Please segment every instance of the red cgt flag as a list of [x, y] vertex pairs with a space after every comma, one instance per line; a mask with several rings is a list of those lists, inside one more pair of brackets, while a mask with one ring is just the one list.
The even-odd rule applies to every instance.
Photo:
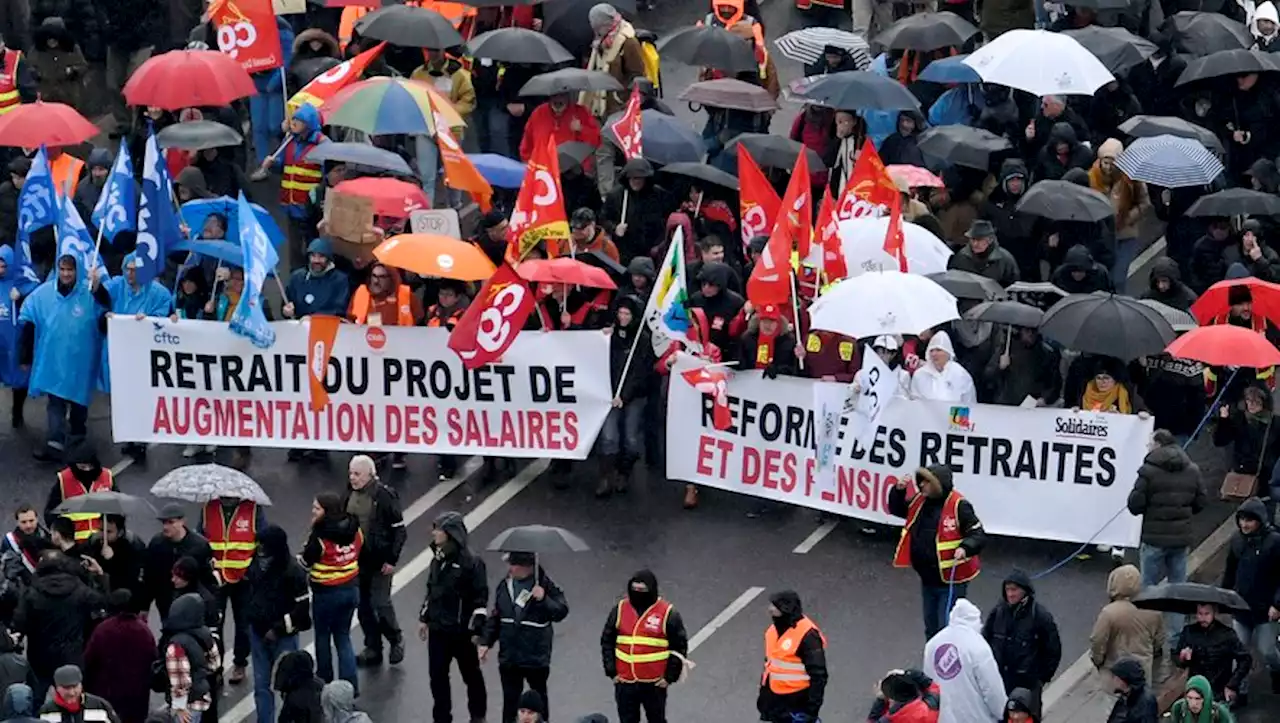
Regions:
[[713, 425], [715, 429], [722, 431], [729, 429], [732, 423], [731, 414], [728, 401], [727, 388], [728, 375], [723, 367], [702, 366], [682, 372], [683, 379], [697, 390], [705, 395], [711, 395], [714, 403], [713, 416]]
[[828, 187], [819, 208], [814, 235], [816, 239], [815, 245], [821, 255], [820, 267], [828, 283], [844, 278], [849, 274], [838, 234], [838, 222], [835, 216], [835, 205]]
[[748, 247], [751, 239], [756, 236], [769, 234], [773, 228], [781, 202], [776, 192], [761, 169], [744, 146], [739, 143], [738, 150], [738, 167], [740, 186], [740, 199], [741, 237], [744, 249]]
[[633, 85], [633, 89], [627, 105], [621, 117], [610, 126], [618, 142], [626, 161], [642, 157], [642, 101], [640, 91], [638, 86]]
[[475, 300], [467, 309], [449, 336], [448, 346], [461, 357], [464, 368], [472, 370], [500, 359], [521, 330], [535, 306], [535, 300], [527, 284], [510, 264], [503, 263], [480, 289]]
[[900, 193], [896, 185], [888, 173], [873, 144], [868, 141], [864, 143], [849, 180], [836, 205], [836, 216], [839, 221], [862, 217], [878, 217], [888, 215], [894, 199], [900, 199]]
[[290, 98], [287, 104], [287, 111], [290, 116], [304, 103], [317, 108], [351, 83], [359, 80], [367, 68], [381, 53], [386, 46], [384, 42], [345, 61], [318, 76], [304, 86]]
[[769, 241], [754, 268], [747, 284], [747, 298], [757, 307], [769, 304], [783, 305], [790, 299], [792, 280], [791, 256], [798, 240], [810, 238], [812, 233], [812, 205], [809, 166], [806, 153], [799, 154], [785, 193], [780, 203], [780, 212], [775, 222]]
[[526, 166], [526, 173], [518, 193], [508, 229], [508, 260], [517, 264], [525, 259], [531, 249], [542, 241], [568, 243], [569, 230], [560, 181], [558, 155], [553, 137], [549, 134], [543, 144], [536, 144]]
[[271, 0], [215, 0], [208, 8], [209, 21], [214, 27], [219, 50], [239, 62], [246, 71], [252, 73], [274, 70], [284, 65], [284, 56]]

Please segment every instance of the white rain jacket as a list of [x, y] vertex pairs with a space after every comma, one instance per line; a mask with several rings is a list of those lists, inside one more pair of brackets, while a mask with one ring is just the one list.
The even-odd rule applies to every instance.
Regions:
[[939, 723], [976, 723], [995, 722], [1003, 719], [1007, 699], [998, 667], [988, 643], [982, 636], [982, 619], [980, 610], [965, 598], [957, 600], [950, 614], [949, 625], [929, 640], [924, 651], [923, 671], [938, 684], [940, 691]]
[[[910, 390], [910, 398], [917, 399], [953, 402], [976, 403], [976, 389], [970, 373], [955, 361], [955, 354], [949, 335], [942, 330], [932, 336], [926, 350], [924, 363], [913, 375]], [[929, 359], [929, 353], [935, 349], [940, 349], [948, 354], [949, 359], [940, 372]]]

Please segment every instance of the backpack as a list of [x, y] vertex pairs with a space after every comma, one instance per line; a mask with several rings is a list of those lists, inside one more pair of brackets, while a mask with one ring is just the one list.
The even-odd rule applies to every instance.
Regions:
[[651, 31], [643, 30], [636, 30], [636, 37], [640, 44], [644, 65], [644, 74], [653, 85], [657, 97], [662, 97], [661, 84], [660, 56], [656, 45], [657, 35]]

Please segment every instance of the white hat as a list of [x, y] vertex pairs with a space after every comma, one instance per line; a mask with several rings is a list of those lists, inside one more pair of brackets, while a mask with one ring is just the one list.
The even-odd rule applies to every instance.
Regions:
[[882, 335], [873, 340], [871, 347], [879, 349], [884, 349], [892, 351], [899, 349], [900, 345], [896, 337], [892, 335]]

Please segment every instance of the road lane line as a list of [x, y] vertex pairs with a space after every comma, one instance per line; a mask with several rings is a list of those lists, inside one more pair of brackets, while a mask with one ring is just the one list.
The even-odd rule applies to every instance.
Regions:
[[[117, 477], [135, 463], [134, 457], [130, 455], [126, 455], [109, 469], [113, 477]], [[154, 449], [159, 443], [149, 443], [147, 447], [148, 452]]]
[[483, 461], [478, 457], [471, 457], [466, 463], [460, 473], [451, 478], [439, 482], [408, 507], [403, 510], [402, 516], [406, 527], [410, 525], [459, 487], [468, 481], [470, 477], [480, 469]]
[[748, 606], [752, 601], [765, 591], [765, 587], [751, 587], [744, 592], [702, 628], [689, 640], [688, 649], [690, 654], [713, 635], [718, 629], [726, 624], [735, 616]]
[[839, 520], [829, 520], [820, 525], [804, 540], [793, 549], [793, 554], [807, 554], [832, 532], [838, 524]]

